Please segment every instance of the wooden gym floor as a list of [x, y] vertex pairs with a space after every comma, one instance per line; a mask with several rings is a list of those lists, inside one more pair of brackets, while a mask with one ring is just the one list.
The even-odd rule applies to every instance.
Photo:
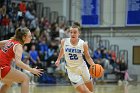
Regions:
[[[97, 84], [99, 85], [95, 85], [95, 92], [93, 93], [140, 93], [140, 84], [132, 84], [124, 85], [124, 84], [120, 86], [119, 86], [116, 84], [99, 84], [101, 85]], [[76, 93], [73, 87], [69, 85], [64, 86], [56, 85], [58, 86], [53, 85], [55, 86], [50, 85], [52, 86], [48, 85], [30, 85], [30, 93]], [[20, 93], [20, 87], [18, 86], [13, 86], [9, 91], [8, 93]]]

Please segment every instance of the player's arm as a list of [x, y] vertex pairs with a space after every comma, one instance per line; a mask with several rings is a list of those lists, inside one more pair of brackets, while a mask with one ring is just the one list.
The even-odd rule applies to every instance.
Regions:
[[61, 40], [61, 45], [59, 54], [56, 62], [55, 63], [57, 67], [60, 63], [60, 61], [64, 54], [64, 48], [63, 50], [64, 44], [64, 39]]
[[15, 62], [17, 66], [21, 68], [29, 71], [32, 72], [32, 73], [37, 75], [37, 76], [41, 75], [42, 72], [40, 71], [43, 69], [38, 69], [29, 67], [29, 65], [24, 64], [21, 60], [22, 56], [23, 48], [22, 50], [22, 45], [19, 44], [14, 47], [15, 57]]
[[91, 57], [90, 56], [88, 49], [88, 44], [85, 42], [83, 46], [84, 48], [84, 54], [87, 61], [89, 65], [94, 65], [95, 64]]
[[0, 49], [5, 43], [9, 40], [2, 40], [4, 41], [0, 41]]

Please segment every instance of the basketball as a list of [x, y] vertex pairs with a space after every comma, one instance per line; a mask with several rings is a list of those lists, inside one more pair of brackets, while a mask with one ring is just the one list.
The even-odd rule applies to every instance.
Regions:
[[97, 64], [90, 66], [90, 67], [89, 71], [91, 76], [94, 78], [98, 78], [102, 77], [102, 76], [104, 72], [104, 71], [103, 67], [99, 64]]

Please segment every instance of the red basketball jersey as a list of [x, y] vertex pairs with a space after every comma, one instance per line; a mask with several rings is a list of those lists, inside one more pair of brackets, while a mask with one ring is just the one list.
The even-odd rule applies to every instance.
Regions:
[[13, 48], [15, 44], [19, 44], [19, 42], [14, 40], [10, 40], [8, 41], [7, 41], [5, 45], [0, 49], [0, 67], [6, 66], [10, 66], [11, 62], [12, 59], [15, 58], [15, 54], [13, 50]]

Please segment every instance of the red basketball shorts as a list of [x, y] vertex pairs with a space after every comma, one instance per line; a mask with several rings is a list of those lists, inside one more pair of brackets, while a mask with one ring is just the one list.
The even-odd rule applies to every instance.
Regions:
[[0, 77], [3, 78], [7, 75], [11, 68], [10, 66], [2, 66], [4, 67], [0, 67]]

